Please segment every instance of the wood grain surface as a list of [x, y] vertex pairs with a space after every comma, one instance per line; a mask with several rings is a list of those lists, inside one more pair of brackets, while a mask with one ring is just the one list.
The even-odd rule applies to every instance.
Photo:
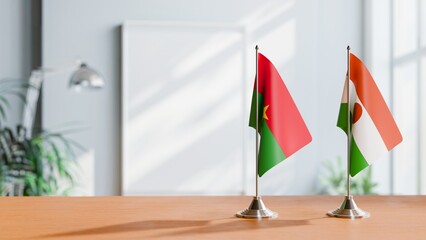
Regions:
[[269, 240], [274, 239], [426, 239], [426, 196], [355, 196], [358, 206], [371, 213], [371, 217], [367, 219], [350, 220], [326, 217], [325, 213], [339, 206], [344, 197], [341, 196], [276, 196], [272, 197], [263, 197], [265, 204], [271, 209], [279, 213], [279, 218], [268, 220], [250, 220], [233, 217], [236, 212], [247, 207], [252, 197], [12, 197], [0, 197], [0, 239], [265, 239]]

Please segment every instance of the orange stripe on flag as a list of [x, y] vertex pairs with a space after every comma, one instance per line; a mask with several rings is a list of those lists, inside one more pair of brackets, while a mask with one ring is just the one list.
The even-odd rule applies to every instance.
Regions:
[[350, 78], [354, 84], [356, 89], [356, 92], [361, 102], [373, 121], [381, 136], [388, 150], [390, 150], [402, 141], [402, 136], [377, 86], [368, 70], [362, 62], [355, 55], [351, 53], [350, 58]]

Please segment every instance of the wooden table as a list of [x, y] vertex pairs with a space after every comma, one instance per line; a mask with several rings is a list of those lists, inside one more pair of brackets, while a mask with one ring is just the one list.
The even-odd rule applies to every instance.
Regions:
[[271, 220], [251, 220], [235, 218], [234, 214], [238, 211], [246, 208], [251, 201], [251, 197], [68, 197], [30, 197], [0, 198], [0, 239], [263, 239], [267, 240], [280, 239], [426, 239], [426, 196], [355, 196], [356, 201], [361, 208], [371, 213], [371, 218], [354, 220], [331, 218], [324, 215], [327, 211], [336, 208], [344, 198], [340, 196], [290, 196], [288, 197], [263, 197], [265, 204], [271, 209], [279, 213], [279, 217]]

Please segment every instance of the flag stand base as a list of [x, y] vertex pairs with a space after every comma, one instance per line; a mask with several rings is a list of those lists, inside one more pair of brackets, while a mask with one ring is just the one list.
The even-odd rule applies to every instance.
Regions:
[[327, 213], [328, 216], [332, 217], [345, 218], [349, 218], [353, 219], [358, 218], [367, 218], [371, 215], [369, 213], [362, 210], [357, 206], [354, 200], [352, 195], [348, 196], [345, 196], [345, 198], [340, 207], [334, 210]]
[[260, 197], [253, 197], [253, 199], [249, 207], [246, 209], [237, 213], [236, 216], [242, 218], [255, 218], [259, 219], [264, 218], [275, 218], [279, 215], [275, 212], [274, 212], [267, 208], [263, 202]]

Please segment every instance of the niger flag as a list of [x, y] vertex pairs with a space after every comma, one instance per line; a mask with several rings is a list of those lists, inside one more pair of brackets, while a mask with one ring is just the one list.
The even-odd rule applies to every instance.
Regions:
[[311, 142], [312, 138], [299, 111], [298, 110], [288, 90], [278, 72], [272, 63], [262, 54], [258, 53], [258, 113], [256, 113], [256, 82], [254, 89], [252, 101], [249, 125], [256, 129], [256, 114], [258, 114], [259, 124], [259, 133], [261, 137], [259, 150], [258, 171], [259, 176], [261, 176], [270, 169], [290, 156], [304, 146]]
[[[378, 159], [384, 154], [388, 152], [402, 141], [402, 136], [382, 96], [377, 86], [368, 70], [361, 61], [352, 52], [350, 55], [350, 74], [349, 72], [350, 82], [347, 75], [340, 108], [337, 125], [339, 127], [347, 133], [347, 116], [348, 106], [350, 106], [350, 120], [352, 135], [350, 150], [350, 173], [352, 177]], [[350, 98], [348, 104], [347, 97], [347, 84], [349, 84]]]

